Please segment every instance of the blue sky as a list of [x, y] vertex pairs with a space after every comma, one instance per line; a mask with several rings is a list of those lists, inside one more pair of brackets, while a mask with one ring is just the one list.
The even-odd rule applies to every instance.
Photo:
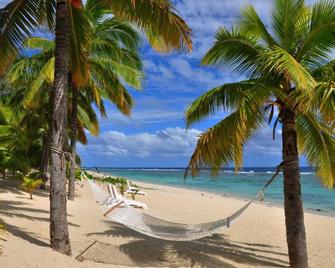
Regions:
[[[167, 55], [160, 55], [155, 52], [143, 41], [142, 50], [142, 57], [145, 68], [145, 77], [142, 91], [135, 91], [130, 89], [135, 101], [135, 107], [131, 117], [127, 118], [121, 115], [112, 106], [108, 104], [108, 119], [101, 119], [101, 129], [99, 137], [89, 136], [89, 142], [87, 146], [78, 145], [78, 151], [85, 166], [126, 167], [184, 167], [187, 163], [195, 146], [198, 135], [223, 117], [223, 113], [193, 126], [186, 133], [184, 119], [184, 111], [191, 102], [207, 90], [227, 82], [238, 81], [240, 77], [234, 76], [229, 70], [199, 66], [202, 57], [214, 41], [214, 35], [219, 26], [231, 27], [243, 6], [249, 3], [253, 4], [263, 20], [268, 24], [273, 2], [269, 0], [254, 0], [250, 1], [242, 0], [181, 0], [173, 2], [180, 14], [192, 28], [193, 32], [194, 51], [189, 54], [174, 53]], [[250, 141], [246, 147], [244, 155], [244, 166], [275, 166], [280, 162], [281, 152], [280, 127], [275, 141], [272, 140], [272, 130], [265, 125]], [[0, 6], [8, 1], [0, 0]], [[301, 165], [306, 165], [304, 159]], [[315, 1], [306, 1], [310, 4]]]

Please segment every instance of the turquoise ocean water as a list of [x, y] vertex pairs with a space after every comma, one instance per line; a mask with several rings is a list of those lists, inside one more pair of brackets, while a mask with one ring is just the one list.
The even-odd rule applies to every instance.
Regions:
[[[216, 193], [246, 199], [254, 197], [269, 179], [274, 172], [274, 168], [246, 168], [236, 175], [232, 169], [226, 169], [221, 171], [217, 178], [213, 179], [210, 175], [210, 171], [206, 170], [202, 171], [197, 179], [188, 178], [184, 183], [183, 177], [184, 169], [172, 168], [124, 168], [120, 169], [112, 168], [101, 168], [100, 171], [106, 174], [123, 177], [130, 179], [149, 183], [166, 185]], [[320, 183], [315, 176], [313, 171], [308, 168], [302, 168], [301, 174], [302, 190], [305, 211], [315, 212], [323, 214], [335, 216], [335, 191], [322, 187]], [[267, 189], [265, 195], [265, 201], [278, 205], [283, 205], [283, 179], [281, 174]]]

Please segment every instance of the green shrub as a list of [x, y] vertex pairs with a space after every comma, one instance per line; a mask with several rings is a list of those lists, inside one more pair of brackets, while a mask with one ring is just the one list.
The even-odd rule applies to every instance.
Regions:
[[124, 194], [127, 189], [127, 179], [120, 177], [116, 177], [116, 178], [108, 176], [107, 176], [102, 179], [103, 182], [112, 184], [118, 187], [119, 190], [122, 195], [124, 195]]
[[33, 197], [32, 195], [34, 190], [38, 188], [43, 182], [41, 179], [36, 179], [25, 176], [23, 178], [23, 183], [22, 181], [21, 187], [30, 194], [30, 199], [33, 199]]
[[79, 169], [75, 169], [75, 177], [76, 179], [81, 181], [82, 178], [81, 177], [82, 171]]

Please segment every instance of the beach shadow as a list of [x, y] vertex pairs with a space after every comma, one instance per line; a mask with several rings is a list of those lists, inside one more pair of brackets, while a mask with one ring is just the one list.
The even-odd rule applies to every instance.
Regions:
[[24, 240], [36, 245], [44, 247], [49, 247], [49, 244], [43, 240], [35, 234], [26, 230], [13, 225], [7, 224], [9, 223], [4, 222], [4, 224], [6, 227], [6, 232], [10, 233], [15, 236], [19, 237]]
[[[26, 203], [30, 201], [28, 198], [27, 202], [17, 201], [13, 201], [5, 200], [1, 201], [0, 206], [0, 215], [2, 215], [8, 217], [16, 217], [34, 221], [34, 220], [41, 221], [49, 222], [49, 210], [37, 209], [26, 206], [31, 204]], [[69, 221], [68, 224], [69, 226], [80, 227], [80, 225], [76, 224], [73, 223]], [[39, 216], [27, 214], [25, 212], [31, 213], [44, 214], [43, 216]], [[73, 215], [67, 213], [67, 217], [73, 217]]]
[[[5, 180], [1, 180], [0, 183], [0, 193], [4, 193], [9, 192], [16, 195], [22, 196], [21, 198], [25, 199], [25, 195], [29, 200], [29, 194], [23, 191], [20, 188], [21, 181], [17, 179], [7, 179]], [[46, 190], [36, 189], [33, 194], [34, 195], [41, 197], [48, 197], [49, 195], [49, 191], [47, 188]]]
[[[1, 181], [0, 186], [0, 192], [10, 192], [15, 196], [15, 200], [1, 200], [0, 205], [0, 217], [5, 218], [16, 218], [28, 220], [32, 222], [31, 225], [35, 221], [39, 221], [47, 223], [49, 222], [49, 209], [44, 209], [34, 208], [33, 204], [29, 198], [26, 198], [27, 194], [19, 189], [17, 187], [18, 182], [14, 181], [9, 181]], [[4, 221], [7, 231], [13, 235], [21, 238], [31, 243], [35, 244], [39, 246], [50, 246], [46, 241], [41, 240], [38, 234], [34, 233], [15, 225], [15, 222], [11, 224]], [[43, 190], [38, 190], [36, 195], [39, 195], [44, 198], [48, 198], [49, 196], [48, 192]], [[72, 223], [71, 221], [67, 221], [69, 226], [80, 227], [80, 225]], [[67, 217], [73, 217], [73, 215], [68, 214]]]
[[189, 241], [185, 242], [181, 241], [166, 241], [148, 237], [127, 228], [118, 224], [109, 222], [111, 229], [104, 232], [89, 233], [88, 236], [103, 236], [118, 237], [133, 238], [133, 240], [118, 247], [120, 251], [124, 253], [138, 266], [154, 266], [158, 267], [163, 266], [168, 263], [175, 267], [185, 266], [190, 267], [197, 265], [203, 267], [229, 267], [227, 268], [239, 267], [229, 263], [232, 261], [239, 264], [247, 264], [251, 266], [272, 267], [288, 267], [288, 262], [284, 260], [287, 259], [287, 254], [274, 250], [275, 247], [270, 245], [246, 243], [235, 241], [231, 241], [224, 236], [219, 234], [193, 241]]

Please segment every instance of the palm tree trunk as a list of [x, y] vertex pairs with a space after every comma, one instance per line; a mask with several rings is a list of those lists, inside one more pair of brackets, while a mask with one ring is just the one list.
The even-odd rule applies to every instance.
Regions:
[[40, 187], [40, 189], [46, 190], [46, 183], [48, 179], [47, 174], [49, 162], [50, 149], [51, 135], [51, 128], [49, 127], [45, 136], [44, 135], [43, 144], [43, 148], [42, 159], [40, 169], [40, 176], [43, 182]]
[[2, 177], [4, 181], [6, 177], [6, 173], [5, 168], [2, 172]]
[[290, 111], [286, 111], [283, 118], [282, 140], [283, 146], [284, 176], [284, 195], [285, 199], [284, 204], [285, 213], [286, 233], [288, 248], [290, 267], [295, 268], [308, 268], [308, 262], [306, 238], [304, 220], [304, 216], [303, 205], [301, 197], [300, 172], [299, 167], [299, 162], [297, 146], [297, 136], [295, 118], [294, 112]]
[[78, 90], [75, 84], [72, 83], [71, 87], [72, 91], [72, 104], [71, 125], [71, 139], [70, 144], [71, 148], [71, 152], [70, 171], [69, 184], [68, 195], [68, 199], [73, 201], [74, 200], [75, 190], [75, 162], [74, 162], [76, 158], [76, 146], [77, 126], [77, 115], [78, 95]]
[[52, 248], [59, 252], [67, 255], [71, 255], [71, 249], [68, 229], [66, 199], [66, 166], [62, 152], [66, 135], [67, 115], [67, 94], [68, 80], [69, 58], [69, 21], [67, 3], [63, 0], [57, 0], [55, 43], [56, 41], [55, 62], [55, 76], [52, 95], [53, 102], [52, 109], [53, 109], [52, 116], [51, 161], [50, 196], [50, 240]]

